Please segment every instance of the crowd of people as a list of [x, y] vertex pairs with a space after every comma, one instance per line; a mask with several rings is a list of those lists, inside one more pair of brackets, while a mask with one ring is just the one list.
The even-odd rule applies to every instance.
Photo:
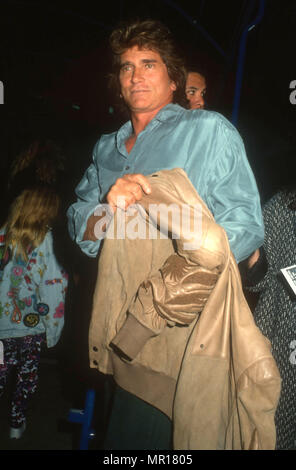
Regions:
[[[105, 375], [105, 402], [111, 409], [103, 445], [103, 449], [168, 449], [179, 448], [254, 449], [292, 449], [296, 447], [295, 362], [291, 358], [295, 342], [295, 313], [296, 297], [280, 271], [295, 264], [296, 188], [290, 188], [277, 194], [262, 208], [254, 175], [247, 158], [243, 141], [235, 127], [221, 114], [206, 109], [206, 78], [200, 71], [186, 67], [176, 48], [173, 36], [165, 25], [154, 19], [123, 23], [111, 33], [110, 42], [114, 62], [109, 84], [114, 94], [129, 113], [129, 120], [113, 133], [102, 135], [94, 147], [92, 161], [75, 190], [76, 199], [67, 210], [69, 236], [86, 256], [98, 259], [98, 277], [94, 291], [89, 331], [89, 366]], [[42, 343], [51, 348], [57, 344], [64, 326], [64, 312], [69, 270], [66, 262], [59, 258], [58, 242], [63, 211], [61, 190], [64, 171], [62, 158], [50, 144], [37, 142], [19, 156], [13, 164], [9, 181], [7, 213], [0, 232], [0, 340], [3, 345], [3, 362], [0, 366], [0, 395], [4, 390], [9, 372], [16, 366], [17, 374], [11, 409], [10, 438], [20, 438], [26, 428], [26, 409], [38, 385], [38, 367]], [[196, 199], [202, 210], [202, 221], [207, 230], [192, 234], [196, 248], [186, 251], [172, 238], [144, 240], [107, 237], [113, 223], [119, 224], [123, 216], [130, 222], [138, 209], [135, 226], [149, 214], [149, 204], [186, 204], [192, 212]], [[189, 395], [196, 393], [196, 403], [186, 396], [186, 374], [196, 368], [204, 387], [187, 390]], [[226, 419], [223, 406], [222, 369], [229, 378], [229, 402], [232, 407]], [[261, 294], [252, 314], [243, 295], [243, 288]], [[212, 330], [203, 331], [204, 317], [212, 317]], [[234, 342], [243, 333], [252, 353], [242, 345]], [[211, 368], [219, 359], [221, 366], [210, 378]], [[206, 430], [212, 435], [206, 444], [199, 435], [207, 436]]]

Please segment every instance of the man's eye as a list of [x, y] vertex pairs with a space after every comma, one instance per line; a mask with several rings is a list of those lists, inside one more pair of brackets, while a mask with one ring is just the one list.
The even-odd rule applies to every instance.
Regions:
[[126, 72], [131, 71], [132, 67], [131, 65], [125, 65], [121, 67], [121, 71], [124, 72]]
[[189, 90], [185, 93], [190, 96], [194, 96], [195, 92], [195, 90]]
[[145, 66], [146, 69], [152, 69], [154, 66], [154, 64], [152, 63], [146, 63]]

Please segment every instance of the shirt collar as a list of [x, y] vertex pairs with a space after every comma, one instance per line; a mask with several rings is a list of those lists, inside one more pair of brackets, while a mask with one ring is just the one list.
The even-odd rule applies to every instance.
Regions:
[[[161, 109], [157, 114], [148, 124], [144, 130], [148, 129], [152, 126], [155, 121], [164, 122], [170, 120], [175, 120], [178, 116], [184, 109], [179, 104], [170, 103]], [[126, 141], [128, 137], [132, 134], [132, 124], [130, 120], [123, 124], [117, 132], [116, 138], [118, 147], [120, 147], [122, 143]]]
[[176, 119], [180, 112], [184, 111], [184, 108], [177, 104], [171, 103], [161, 109], [157, 114], [152, 121], [155, 119], [161, 122], [167, 121], [169, 119]]

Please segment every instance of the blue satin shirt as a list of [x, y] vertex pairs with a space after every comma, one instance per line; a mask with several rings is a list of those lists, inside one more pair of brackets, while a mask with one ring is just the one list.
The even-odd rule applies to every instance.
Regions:
[[217, 223], [224, 228], [228, 236], [232, 252], [238, 262], [246, 258], [263, 243], [264, 229], [259, 195], [255, 179], [246, 156], [244, 145], [240, 136], [231, 123], [218, 113], [204, 110], [187, 110], [176, 104], [169, 104], [162, 109], [138, 136], [132, 151], [128, 153], [124, 143], [132, 133], [132, 125], [129, 120], [116, 132], [101, 137], [94, 147], [93, 160], [76, 189], [77, 200], [68, 210], [69, 234], [80, 246], [83, 252], [92, 257], [97, 255], [100, 242], [82, 241], [88, 217], [93, 214], [96, 207], [101, 203], [116, 179], [125, 174], [139, 173], [146, 175], [164, 169], [183, 168], [199, 194], [213, 214]]

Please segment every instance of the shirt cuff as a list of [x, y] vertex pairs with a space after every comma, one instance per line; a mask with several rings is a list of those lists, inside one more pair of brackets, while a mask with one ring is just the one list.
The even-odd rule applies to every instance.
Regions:
[[258, 259], [254, 265], [250, 268], [247, 267], [246, 264], [242, 263], [241, 262], [239, 266], [242, 278], [243, 286], [246, 287], [252, 287], [256, 285], [263, 279], [267, 272], [268, 268], [268, 264], [264, 248], [262, 245], [259, 249], [260, 254]]
[[98, 253], [101, 241], [99, 238], [97, 241], [83, 240], [83, 237], [86, 230], [88, 218], [93, 215], [96, 208], [93, 204], [89, 204], [84, 210], [80, 212], [72, 206], [68, 209], [67, 213], [68, 219], [68, 227], [69, 233], [72, 239], [78, 244], [80, 248], [87, 256], [92, 257], [96, 257]]

